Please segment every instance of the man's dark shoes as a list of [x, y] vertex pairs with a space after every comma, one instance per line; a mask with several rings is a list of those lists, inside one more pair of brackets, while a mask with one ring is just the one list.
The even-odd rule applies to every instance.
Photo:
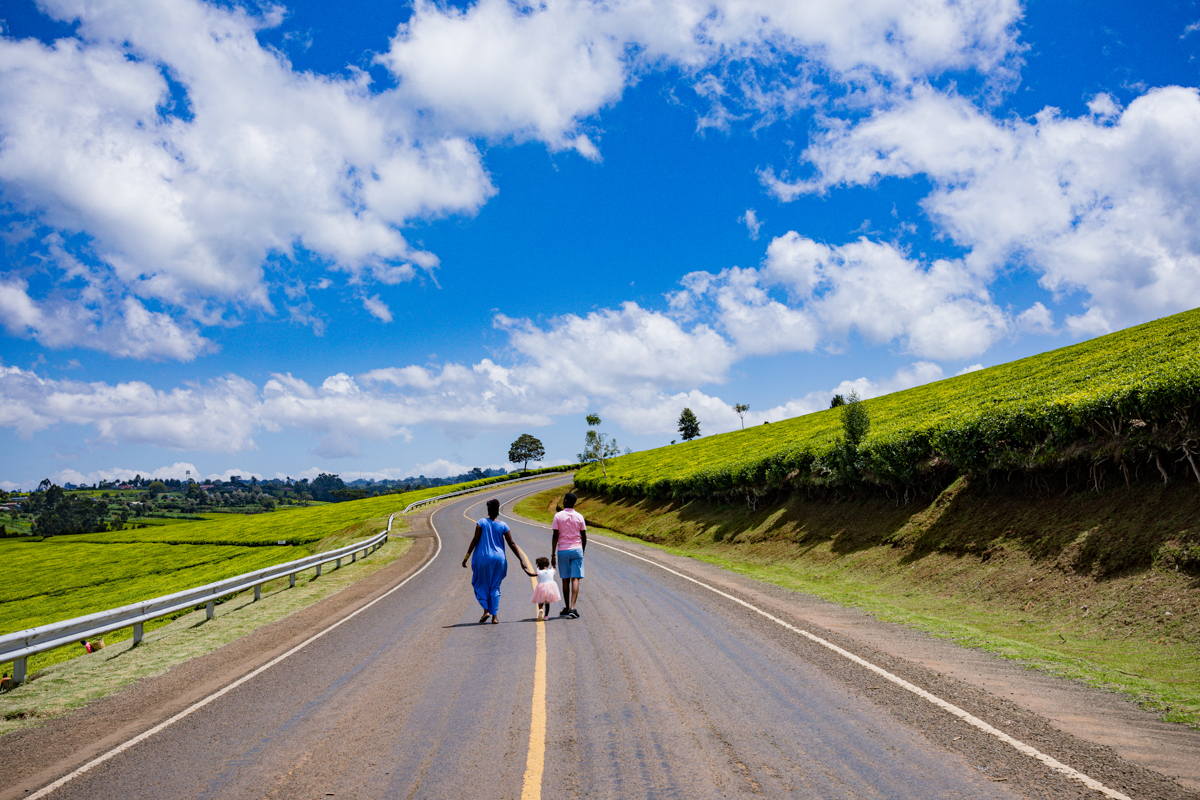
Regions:
[[570, 618], [577, 619], [580, 617], [578, 610], [573, 608], [570, 611], [568, 615]]
[[559, 616], [570, 616], [571, 610], [564, 606], [565, 607], [559, 611]]

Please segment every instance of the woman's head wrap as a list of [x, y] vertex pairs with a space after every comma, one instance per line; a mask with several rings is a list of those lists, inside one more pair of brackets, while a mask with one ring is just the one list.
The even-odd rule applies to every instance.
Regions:
[[494, 518], [498, 516], [500, 508], [500, 501], [494, 498], [488, 500], [486, 505], [489, 517]]

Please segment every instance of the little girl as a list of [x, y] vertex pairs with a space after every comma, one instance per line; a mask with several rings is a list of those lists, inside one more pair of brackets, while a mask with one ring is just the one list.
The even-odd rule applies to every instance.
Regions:
[[538, 606], [538, 621], [549, 617], [551, 604], [559, 601], [561, 597], [557, 584], [556, 570], [550, 567], [550, 560], [546, 557], [540, 557], [536, 559], [537, 573], [537, 584], [530, 601]]

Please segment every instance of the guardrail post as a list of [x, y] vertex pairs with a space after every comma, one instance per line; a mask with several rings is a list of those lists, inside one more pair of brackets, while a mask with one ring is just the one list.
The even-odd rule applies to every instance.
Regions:
[[322, 573], [322, 564], [317, 564], [316, 568], [315, 577], [320, 577]]
[[215, 600], [209, 600], [206, 604], [206, 619], [210, 620], [214, 619], [215, 615]]
[[291, 573], [289, 576], [289, 588], [294, 588], [296, 583], [296, 573]]
[[351, 563], [355, 563], [357, 559], [357, 551], [355, 551], [355, 552], [351, 554]]
[[25, 682], [27, 675], [27, 658], [23, 657], [14, 660], [13, 665], [13, 681], [14, 685], [19, 685]]
[[256, 602], [261, 600], [261, 584], [256, 584], [254, 587], [254, 598]]
[[340, 569], [340, 568], [342, 564], [342, 560], [341, 558], [337, 558], [336, 560], [336, 564], [335, 569]]
[[134, 625], [133, 632], [133, 645], [135, 646], [141, 643], [143, 638], [144, 628], [143, 623], [138, 623]]

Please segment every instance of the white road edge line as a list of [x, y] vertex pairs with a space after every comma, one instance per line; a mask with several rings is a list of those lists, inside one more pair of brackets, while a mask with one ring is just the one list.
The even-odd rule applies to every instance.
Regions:
[[[645, 562], [717, 594], [759, 614], [767, 619], [824, 647], [875, 673], [886, 680], [922, 698], [968, 723], [974, 727], [999, 739], [1020, 752], [1041, 762], [1054, 771], [1080, 782], [1090, 788], [1116, 800], [1133, 800], [1129, 796], [1108, 787], [1094, 779], [1018, 740], [949, 702], [905, 680], [818, 636], [795, 626], [746, 601], [662, 564], [619, 547], [593, 540], [593, 543]], [[526, 520], [519, 520], [525, 524], [533, 524], [548, 528], [544, 525]]]
[[394, 593], [420, 574], [435, 561], [442, 549], [441, 539], [434, 527], [434, 533], [437, 545], [434, 555], [419, 569], [403, 581], [379, 597], [301, 643], [211, 695], [201, 700], [170, 718], [96, 758], [36, 792], [27, 796], [25, 800], [38, 800], [99, 765], [131, 748], [228, 693], [279, 663]]

